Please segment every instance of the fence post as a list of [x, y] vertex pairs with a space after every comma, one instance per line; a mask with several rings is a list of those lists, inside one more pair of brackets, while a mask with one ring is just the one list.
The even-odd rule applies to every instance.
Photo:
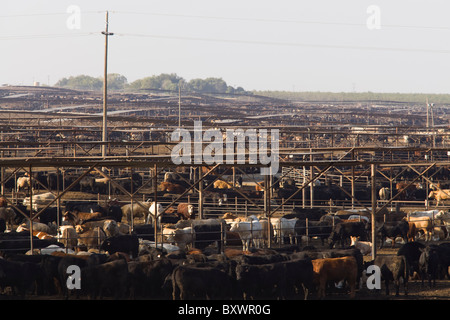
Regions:
[[65, 252], [67, 255], [68, 251], [68, 247], [69, 241], [68, 243], [69, 239], [68, 232], [66, 232], [66, 246], [65, 250], [67, 252]]
[[246, 219], [248, 215], [248, 202], [249, 201], [245, 200], [245, 212], [244, 210], [245, 214]]
[[[220, 249], [221, 247], [221, 252], [219, 253], [223, 254], [224, 252], [224, 247], [226, 243], [226, 237], [224, 237], [224, 234], [223, 223], [220, 223], [221, 229], [221, 244]], [[192, 227], [191, 232], [193, 232], [193, 228]]]
[[251, 244], [253, 244], [253, 220], [250, 221], [251, 225], [250, 224], [251, 228], [251, 237], [248, 249], [250, 249]]
[[307, 245], [309, 245], [309, 222], [307, 217], [306, 220], [306, 233], [307, 241]]
[[371, 178], [372, 208], [371, 219], [372, 227], [371, 225], [372, 237], [372, 259], [375, 259], [376, 255], [376, 232], [375, 217], [377, 210], [377, 204], [376, 183], [376, 166], [375, 164], [371, 164]]

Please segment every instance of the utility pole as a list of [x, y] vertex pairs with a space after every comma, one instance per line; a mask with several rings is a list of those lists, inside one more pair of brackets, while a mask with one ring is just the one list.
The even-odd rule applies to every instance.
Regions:
[[107, 139], [107, 71], [108, 49], [108, 36], [112, 36], [114, 34], [108, 32], [108, 11], [106, 11], [106, 22], [105, 31], [102, 32], [103, 35], [105, 35], [105, 46], [104, 69], [104, 74], [103, 97], [103, 116], [102, 139], [102, 157], [105, 157], [107, 154], [107, 147], [106, 143]]
[[178, 129], [181, 129], [181, 79], [179, 82], [179, 98], [178, 105], [179, 103], [178, 108], [179, 106], [178, 114], [179, 112], [178, 117]]

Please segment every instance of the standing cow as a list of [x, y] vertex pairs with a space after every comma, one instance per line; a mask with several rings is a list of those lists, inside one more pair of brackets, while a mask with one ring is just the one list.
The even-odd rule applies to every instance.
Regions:
[[262, 239], [262, 227], [261, 223], [257, 220], [250, 221], [234, 221], [231, 225], [230, 231], [238, 233], [241, 239], [243, 247], [243, 251], [248, 251], [250, 246], [250, 241], [252, 241], [254, 246], [258, 248], [260, 247], [260, 243]]
[[450, 189], [443, 189], [435, 191], [430, 191], [429, 195], [428, 196], [429, 199], [436, 199], [436, 208], [442, 202], [443, 204], [443, 200], [447, 200], [450, 199]]
[[433, 246], [428, 246], [422, 250], [421, 254], [419, 258], [419, 269], [422, 281], [422, 286], [423, 288], [425, 278], [427, 278], [429, 282], [429, 287], [436, 286], [436, 278], [438, 277], [439, 269], [439, 256], [437, 251], [437, 247]]
[[355, 298], [355, 291], [358, 274], [358, 268], [356, 260], [354, 257], [348, 256], [346, 257], [332, 258], [318, 259], [312, 260], [314, 275], [314, 282], [318, 287], [318, 299], [325, 298], [325, 290], [328, 281], [338, 282], [343, 280], [347, 281], [350, 288], [350, 298]]
[[[159, 227], [160, 225], [161, 219], [161, 215], [163, 211], [163, 208], [161, 204], [159, 203], [152, 202], [150, 205], [149, 209], [149, 213], [147, 217], [146, 223], [148, 224], [150, 223], [155, 224], [156, 222], [156, 226]], [[150, 220], [151, 218], [151, 222]]]

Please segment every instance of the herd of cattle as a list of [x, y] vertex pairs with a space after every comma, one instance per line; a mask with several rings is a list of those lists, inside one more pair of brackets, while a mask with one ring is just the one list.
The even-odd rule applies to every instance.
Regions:
[[[352, 299], [364, 281], [369, 264], [379, 265], [389, 295], [389, 282], [393, 281], [398, 295], [400, 282], [404, 283], [406, 295], [408, 279], [414, 272], [432, 285], [437, 278], [447, 276], [450, 263], [450, 247], [445, 243], [438, 245], [428, 241], [438, 238], [445, 241], [450, 214], [443, 210], [418, 211], [407, 214], [392, 213], [376, 217], [376, 229], [382, 247], [389, 237], [394, 247], [396, 238], [401, 237], [403, 242], [396, 256], [377, 256], [375, 260], [367, 262], [372, 251], [370, 214], [360, 210], [341, 211], [331, 215], [320, 209], [295, 209], [289, 214], [279, 217], [236, 216], [230, 213], [212, 219], [196, 219], [195, 206], [185, 202], [162, 213], [162, 205], [149, 201], [137, 205], [112, 203], [102, 206], [95, 202], [68, 202], [58, 211], [51, 207], [41, 213], [38, 220], [31, 223], [17, 209], [27, 213], [27, 205], [8, 206], [8, 202], [0, 198], [0, 253], [0, 286], [4, 294], [9, 291], [19, 295], [56, 295], [67, 297], [74, 294], [94, 298], [110, 297], [117, 298], [184, 299], [273, 299], [324, 298], [331, 292], [349, 292]], [[81, 269], [81, 289], [68, 289], [69, 277], [68, 268], [75, 265]], [[144, 219], [145, 223], [137, 224], [132, 223], [137, 216]], [[33, 201], [49, 201], [44, 197], [36, 196]], [[345, 283], [341, 289], [337, 288], [334, 283]]]
[[[395, 246], [399, 239], [402, 243], [397, 255], [379, 255], [373, 260], [369, 260], [373, 249], [371, 240], [372, 222], [370, 213], [365, 210], [343, 210], [330, 214], [324, 210], [294, 208], [291, 213], [269, 218], [255, 215], [245, 216], [204, 209], [208, 219], [198, 219], [198, 213], [194, 204], [181, 202], [165, 211], [160, 202], [121, 203], [113, 201], [102, 206], [95, 202], [68, 201], [61, 207], [47, 207], [30, 225], [30, 201], [35, 211], [55, 199], [54, 193], [44, 192], [25, 197], [20, 205], [10, 206], [10, 201], [0, 198], [0, 286], [5, 295], [8, 287], [13, 294], [58, 295], [65, 298], [72, 294], [95, 297], [168, 299], [274, 299], [323, 298], [332, 292], [349, 292], [352, 299], [364, 283], [367, 268], [372, 264], [379, 266], [389, 295], [389, 282], [394, 281], [396, 295], [402, 281], [407, 294], [408, 279], [415, 274], [433, 284], [436, 279], [447, 275], [450, 262], [450, 246], [445, 243], [438, 245], [430, 240], [447, 240], [450, 213], [444, 210], [383, 213], [375, 217], [378, 244], [381, 249], [389, 240]], [[135, 174], [116, 179], [116, 184], [110, 184], [106, 178], [87, 176], [79, 181], [79, 191], [104, 193], [110, 187], [113, 194], [122, 189], [135, 190], [142, 185], [142, 176]], [[70, 185], [74, 180], [57, 181], [57, 174], [37, 175], [32, 180], [27, 176], [17, 178], [16, 185], [18, 191], [42, 187], [55, 190], [58, 185]], [[162, 193], [179, 194], [187, 189], [186, 180], [167, 173], [159, 188]], [[231, 183], [220, 180], [211, 181], [214, 192], [204, 192], [221, 206], [231, 187]], [[402, 198], [421, 198], [424, 191], [419, 185], [400, 183], [396, 189]], [[341, 191], [328, 186], [316, 186], [314, 198], [324, 200], [345, 198]], [[299, 196], [295, 182], [287, 180], [275, 190], [275, 198], [287, 198], [295, 193]], [[81, 289], [68, 290], [69, 267], [76, 265], [81, 269]], [[430, 192], [429, 197], [436, 199], [438, 206], [447, 196], [447, 190], [437, 187]], [[248, 197], [261, 196], [263, 187], [257, 184], [254, 190], [242, 190]], [[389, 199], [388, 188], [381, 188], [379, 194], [381, 200]], [[237, 178], [237, 186], [243, 182]]]

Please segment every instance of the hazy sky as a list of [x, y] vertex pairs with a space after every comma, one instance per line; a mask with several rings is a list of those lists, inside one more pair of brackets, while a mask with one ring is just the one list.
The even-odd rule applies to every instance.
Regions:
[[175, 73], [187, 80], [195, 78], [221, 77], [230, 85], [243, 87], [247, 90], [348, 91], [450, 93], [450, 2], [434, 0], [350, 0], [346, 1], [326, 0], [305, 1], [299, 0], [229, 0], [225, 1], [205, 0], [152, 0], [148, 1], [74, 0], [2, 0], [0, 4], [0, 83], [31, 85], [35, 81], [52, 85], [61, 78], [83, 74], [99, 77], [103, 74], [104, 45], [105, 11], [110, 11], [109, 31], [115, 33], [109, 41], [109, 72], [123, 74], [131, 82], [137, 79], [162, 73]]

